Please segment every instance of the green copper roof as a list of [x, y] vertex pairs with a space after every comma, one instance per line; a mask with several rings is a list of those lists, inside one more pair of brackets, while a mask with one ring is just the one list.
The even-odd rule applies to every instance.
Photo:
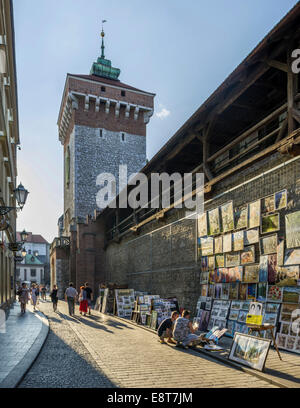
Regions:
[[117, 80], [120, 74], [120, 69], [112, 67], [111, 65], [111, 61], [106, 59], [105, 60], [104, 49], [104, 32], [102, 29], [101, 35], [102, 39], [101, 52], [101, 57], [97, 58], [97, 62], [94, 62], [90, 71], [90, 75], [94, 75], [111, 79], [116, 80]]
[[31, 254], [27, 254], [25, 257], [25, 264], [38, 265], [43, 265], [43, 264], [38, 258]]

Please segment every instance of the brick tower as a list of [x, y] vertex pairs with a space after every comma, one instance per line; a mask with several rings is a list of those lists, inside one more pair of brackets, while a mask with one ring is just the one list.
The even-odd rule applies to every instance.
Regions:
[[117, 68], [112, 67], [110, 60], [105, 59], [104, 50], [104, 33], [103, 28], [101, 34], [102, 39], [101, 56], [93, 64], [89, 75], [67, 74], [58, 120], [59, 139], [64, 148], [64, 206], [63, 229], [64, 235], [70, 235], [70, 225], [92, 213], [97, 209], [96, 195], [100, 187], [96, 185], [97, 176], [101, 173], [110, 173], [114, 175], [118, 186], [119, 176], [119, 165], [124, 164], [128, 165], [128, 175], [140, 171], [146, 162], [146, 126], [153, 113], [153, 102], [155, 94], [143, 91], [122, 83], [118, 78], [121, 71]]

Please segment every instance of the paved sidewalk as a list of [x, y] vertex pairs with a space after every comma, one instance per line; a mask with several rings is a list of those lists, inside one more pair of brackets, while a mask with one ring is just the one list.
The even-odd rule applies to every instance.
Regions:
[[210, 388], [274, 388], [275, 386], [263, 380], [244, 372], [240, 369], [231, 367], [195, 351], [178, 349], [170, 345], [163, 345], [159, 343], [156, 335], [139, 327], [134, 327], [129, 322], [93, 311], [91, 316], [80, 316], [76, 305], [75, 317], [68, 316], [66, 303], [59, 300], [58, 307], [59, 313], [53, 313], [51, 302], [46, 302], [40, 305], [41, 310], [50, 319], [50, 333], [39, 356], [19, 386], [23, 388], [34, 387], [46, 387], [51, 388], [96, 386], [101, 387], [126, 387], [138, 388], [142, 387], [171, 388], [197, 388], [201, 387]]
[[20, 304], [16, 302], [10, 310], [9, 316], [6, 322], [6, 333], [0, 333], [0, 388], [12, 388], [16, 387], [32, 364], [40, 351], [48, 334], [49, 327], [47, 319], [39, 312], [33, 312], [33, 308], [28, 304], [26, 314], [21, 315], [20, 310]]

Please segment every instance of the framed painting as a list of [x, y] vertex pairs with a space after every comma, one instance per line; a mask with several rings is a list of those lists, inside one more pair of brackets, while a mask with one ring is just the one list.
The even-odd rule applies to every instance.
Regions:
[[239, 287], [238, 285], [240, 284], [236, 283], [230, 283], [229, 286], [229, 299], [233, 300], [237, 300], [238, 298], [238, 291]]
[[275, 327], [277, 320], [277, 314], [275, 313], [265, 313], [263, 321], [263, 324], [267, 324], [274, 325]]
[[200, 273], [200, 284], [208, 284], [209, 280], [209, 272], [204, 272]]
[[260, 255], [259, 272], [259, 282], [267, 282], [268, 280], [268, 255], [262, 255], [261, 257]]
[[253, 229], [244, 231], [244, 244], [245, 246], [260, 242], [259, 241], [259, 229], [257, 228]]
[[273, 194], [266, 197], [262, 198], [261, 203], [262, 201], [262, 213], [266, 213], [275, 211], [275, 198], [274, 194]]
[[267, 303], [266, 306], [266, 313], [278, 313], [280, 308], [280, 304], [278, 303]]
[[221, 205], [220, 209], [221, 213], [222, 227], [222, 231], [224, 232], [228, 232], [233, 230], [234, 228], [234, 223], [233, 206], [233, 202], [231, 201], [227, 203], [222, 205]]
[[267, 301], [272, 302], [281, 302], [283, 297], [283, 289], [275, 285], [268, 285], [267, 297]]
[[204, 272], [208, 271], [208, 257], [206, 256], [202, 256], [201, 259], [201, 268], [202, 272]]
[[233, 244], [233, 249], [234, 251], [238, 251], [243, 250], [244, 246], [244, 231], [237, 231], [232, 234]]
[[243, 251], [242, 251], [240, 255], [241, 259], [240, 258], [242, 266], [243, 265], [250, 264], [255, 262], [255, 247], [254, 245], [250, 245], [252, 246], [245, 247]]
[[241, 282], [243, 279], [243, 267], [241, 266], [238, 266], [234, 267], [228, 268], [228, 272], [229, 282]]
[[297, 212], [290, 213], [285, 215], [286, 239], [286, 247], [289, 248], [300, 247], [300, 211], [295, 211]]
[[277, 253], [277, 247], [278, 243], [277, 234], [273, 234], [273, 235], [266, 236], [261, 238], [260, 241], [260, 250], [262, 255], [272, 254]]
[[277, 265], [276, 271], [276, 275], [275, 284], [278, 286], [297, 286], [297, 283], [299, 279], [299, 265], [293, 265], [295, 266], [279, 267]]
[[289, 248], [291, 249], [286, 249], [284, 259], [284, 265], [299, 265], [300, 263], [300, 248], [295, 249]]
[[283, 266], [284, 264], [284, 240], [280, 238], [277, 247], [277, 263], [279, 266]]
[[221, 299], [222, 288], [222, 284], [218, 284], [220, 283], [216, 284], [215, 285], [215, 299]]
[[280, 329], [280, 333], [285, 335], [289, 335], [290, 323], [281, 323], [280, 326], [281, 326]]
[[223, 237], [221, 236], [219, 236], [214, 238], [214, 250], [215, 254], [218, 254], [223, 253]]
[[204, 213], [198, 215], [198, 237], [208, 236], [207, 219], [207, 214], [206, 212], [202, 212]]
[[208, 216], [208, 235], [216, 235], [220, 233], [220, 224], [219, 209], [218, 207], [214, 209], [207, 212]]
[[225, 266], [225, 258], [223, 254], [221, 256], [220, 254], [215, 256], [215, 264], [216, 268], [224, 268]]
[[203, 238], [198, 238], [200, 241], [200, 245], [201, 255], [204, 256], [213, 255], [214, 253], [214, 241], [213, 237], [201, 237]]
[[224, 253], [233, 251], [232, 250], [232, 234], [231, 233], [223, 235], [223, 251]]
[[283, 292], [282, 301], [285, 303], [299, 303], [300, 287], [285, 287], [283, 288]]
[[254, 283], [250, 283], [252, 284], [248, 284], [247, 293], [247, 300], [255, 300], [256, 298], [257, 289], [257, 285]]
[[233, 309], [231, 309], [230, 312], [228, 319], [231, 320], [237, 320], [239, 315], [239, 310]]
[[232, 360], [257, 370], [263, 371], [269, 350], [271, 342], [272, 341], [268, 339], [255, 337], [240, 333], [235, 333], [233, 341], [228, 358]]
[[241, 302], [239, 301], [232, 301], [231, 304], [231, 309], [240, 310], [241, 308]]
[[286, 340], [288, 336], [281, 334], [277, 333], [276, 340], [277, 346], [280, 348], [286, 348]]
[[287, 207], [287, 190], [282, 190], [282, 191], [275, 193], [275, 210], [279, 210]]
[[257, 288], [257, 301], [261, 302], [265, 302], [266, 301], [267, 293], [267, 283], [265, 282], [261, 283], [258, 283]]
[[208, 256], [208, 269], [210, 270], [214, 270], [215, 266], [215, 258], [213, 254], [212, 256]]
[[226, 267], [230, 267], [239, 266], [240, 264], [240, 256], [239, 252], [233, 252], [231, 253], [226, 253], [225, 256]]
[[277, 254], [270, 254], [272, 255], [268, 255], [268, 283], [273, 284], [274, 284], [276, 280], [277, 268]]
[[248, 284], [242, 283], [240, 283], [239, 288], [239, 297], [238, 295], [239, 300], [247, 300]]
[[262, 216], [261, 231], [262, 235], [263, 234], [274, 232], [279, 230], [280, 228], [280, 218], [279, 213], [273, 213], [275, 214], [270, 214]]
[[245, 228], [249, 227], [248, 226], [248, 206], [246, 205], [244, 205], [235, 210], [234, 216], [235, 220], [235, 229], [237, 230]]
[[219, 268], [221, 279], [221, 283], [228, 283], [229, 281], [228, 272], [228, 268], [220, 267], [222, 268]]
[[258, 227], [260, 226], [261, 210], [261, 204], [260, 199], [250, 203], [249, 202], [248, 213], [248, 224], [249, 228], [253, 228]]
[[240, 310], [239, 313], [238, 318], [237, 320], [242, 323], [245, 323], [246, 321], [247, 313], [249, 312], [242, 310]]
[[281, 309], [281, 313], [283, 313], [292, 314], [295, 310], [299, 309], [299, 305], [297, 304], [293, 304], [287, 303], [289, 304], [283, 303]]
[[258, 283], [259, 281], [259, 264], [255, 264], [253, 265], [246, 265], [244, 268], [244, 273], [243, 282], [248, 283]]
[[229, 299], [229, 285], [227, 284], [223, 284], [222, 287], [221, 299], [224, 299], [225, 300]]

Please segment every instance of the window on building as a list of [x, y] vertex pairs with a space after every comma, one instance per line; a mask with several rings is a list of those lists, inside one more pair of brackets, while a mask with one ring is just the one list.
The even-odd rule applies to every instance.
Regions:
[[121, 92], [121, 96], [125, 97], [126, 95], [126, 93], [123, 89]]
[[31, 254], [31, 250], [29, 248], [28, 253], [29, 254]]
[[103, 92], [107, 91], [106, 90], [105, 86], [101, 86], [101, 91]]
[[20, 275], [20, 269], [18, 268], [16, 268], [16, 274], [18, 278]]
[[36, 269], [30, 269], [31, 278], [32, 277], [36, 277]]
[[27, 278], [27, 270], [25, 267], [24, 272], [24, 279], [26, 282]]

